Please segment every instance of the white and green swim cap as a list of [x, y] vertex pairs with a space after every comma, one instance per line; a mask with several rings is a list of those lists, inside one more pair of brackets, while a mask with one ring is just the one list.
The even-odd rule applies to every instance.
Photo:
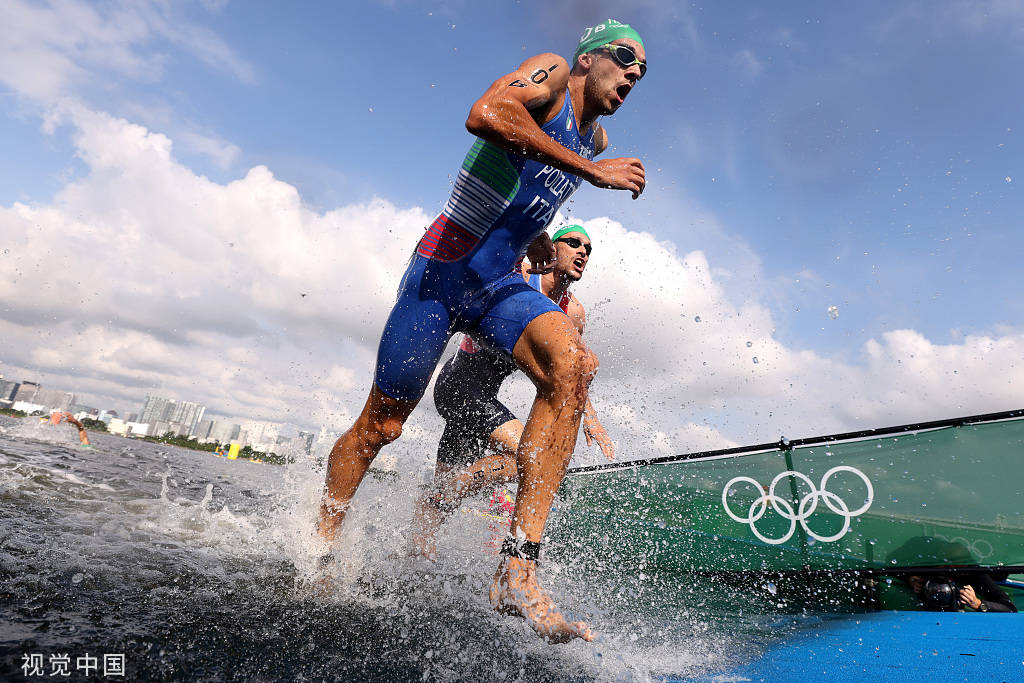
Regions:
[[610, 19], [596, 26], [586, 28], [580, 40], [573, 57], [573, 64], [580, 55], [598, 48], [613, 41], [624, 38], [633, 40], [643, 46], [643, 41], [637, 31], [627, 24], [622, 23], [614, 19]]

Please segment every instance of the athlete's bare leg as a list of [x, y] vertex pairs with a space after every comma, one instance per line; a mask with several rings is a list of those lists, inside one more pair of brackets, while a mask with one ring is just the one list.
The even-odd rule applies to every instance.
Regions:
[[523, 425], [519, 420], [515, 419], [503, 423], [489, 435], [488, 444], [494, 455], [479, 459], [467, 467], [456, 471], [439, 464], [435, 470], [433, 487], [417, 500], [414, 510], [413, 552], [432, 560], [436, 559], [436, 533], [440, 526], [454, 510], [458, 509], [464, 499], [489, 487], [515, 480], [517, 475], [516, 454]]
[[[569, 318], [559, 312], [549, 312], [538, 317], [529, 324], [516, 344], [513, 354], [518, 366], [533, 380], [538, 392], [522, 436], [517, 454], [519, 485], [511, 531], [517, 538], [540, 544], [554, 496], [566, 472], [575, 444], [591, 381], [597, 369], [597, 359], [584, 343]], [[576, 637], [592, 641], [593, 635], [585, 623], [567, 621], [537, 580], [535, 560], [504, 556], [495, 575], [490, 592], [491, 601], [497, 610], [524, 617], [541, 636], [553, 642], [564, 642]]]
[[416, 405], [418, 401], [405, 401], [392, 398], [383, 393], [374, 385], [361, 413], [353, 426], [339, 438], [329, 454], [325, 494], [322, 502], [318, 527], [319, 533], [325, 540], [332, 541], [336, 536], [352, 499], [370, 464], [382, 448], [399, 437], [404, 424]]
[[488, 447], [498, 455], [515, 459], [518, 449], [519, 443], [524, 427], [523, 423], [517, 419], [513, 419], [504, 423], [494, 430], [489, 437], [488, 443]]

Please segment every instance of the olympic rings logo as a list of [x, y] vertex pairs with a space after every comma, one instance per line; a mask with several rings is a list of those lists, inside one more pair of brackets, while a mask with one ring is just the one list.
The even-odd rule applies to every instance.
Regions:
[[990, 542], [984, 539], [978, 539], [974, 541], [970, 541], [966, 538], [962, 536], [951, 538], [939, 534], [935, 534], [935, 538], [951, 543], [962, 543], [973, 557], [979, 560], [987, 559], [994, 553], [994, 549]]
[[[773, 479], [766, 493], [754, 478], [743, 476], [735, 477], [726, 484], [722, 494], [722, 504], [727, 514], [737, 522], [749, 525], [754, 535], [765, 543], [775, 545], [788, 541], [794, 533], [798, 521], [809, 536], [821, 542], [833, 542], [840, 539], [848, 532], [853, 518], [866, 512], [873, 503], [873, 488], [870, 480], [863, 472], [851, 466], [841, 465], [826, 471], [817, 487], [803, 472], [786, 471], [779, 474]], [[868, 489], [866, 501], [859, 509], [851, 510], [837, 494], [827, 490], [827, 482], [834, 474], [845, 471], [854, 473], [862, 479]], [[842, 530], [831, 536], [818, 535], [809, 528], [807, 520], [816, 510], [820, 500], [827, 508], [844, 519]], [[763, 493], [752, 502], [745, 518], [737, 515], [730, 509], [727, 500], [731, 487], [740, 482], [748, 482]], [[768, 538], [756, 528], [756, 523], [767, 511], [769, 503], [775, 512], [791, 522], [788, 532], [780, 538]], [[794, 476], [806, 483], [811, 491], [799, 501], [796, 512], [789, 501], [775, 494], [777, 483], [790, 476]]]

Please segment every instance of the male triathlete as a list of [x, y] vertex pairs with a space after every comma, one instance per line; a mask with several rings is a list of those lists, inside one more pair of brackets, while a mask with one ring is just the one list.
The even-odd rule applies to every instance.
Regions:
[[[464, 499], [487, 488], [517, 480], [516, 453], [524, 426], [498, 398], [499, 387], [517, 368], [509, 355], [478, 345], [466, 334], [458, 351], [442, 368], [434, 387], [435, 404], [446, 425], [438, 446], [433, 485], [416, 503], [415, 549], [422, 555], [433, 558], [435, 554], [434, 537], [439, 526], [451, 512], [458, 509]], [[582, 278], [592, 250], [591, 239], [582, 225], [568, 225], [556, 231], [551, 237], [556, 249], [555, 269], [549, 273], [529, 275], [525, 263], [522, 268], [524, 278], [558, 305], [570, 318], [581, 336], [585, 326], [585, 310], [577, 298], [569, 291], [570, 285]], [[614, 458], [613, 445], [588, 398], [584, 411], [583, 428], [588, 445], [596, 441], [608, 459]]]
[[[513, 72], [496, 80], [472, 107], [465, 127], [478, 138], [467, 155], [446, 208], [426, 230], [409, 264], [380, 342], [373, 388], [355, 424], [339, 438], [329, 456], [325, 496], [320, 511], [320, 533], [333, 540], [356, 489], [379, 450], [399, 436], [403, 425], [423, 394], [447, 341], [455, 332], [471, 330], [481, 342], [508, 352], [539, 389], [517, 452], [520, 481], [510, 537], [503, 546], [503, 558], [492, 584], [491, 599], [497, 610], [523, 616], [539, 634], [552, 641], [594, 637], [584, 622], [568, 623], [537, 581], [536, 564], [542, 535], [553, 498], [568, 466], [597, 361], [569, 319], [552, 301], [523, 281], [512, 269], [583, 179], [599, 187], [628, 190], [636, 199], [646, 185], [643, 164], [633, 157], [592, 161], [609, 143], [597, 117], [613, 114], [646, 71], [645, 51], [639, 34], [627, 25], [611, 20], [585, 30], [570, 64], [551, 52], [528, 58]], [[551, 261], [553, 246], [545, 240], [528, 255], [535, 267]]]

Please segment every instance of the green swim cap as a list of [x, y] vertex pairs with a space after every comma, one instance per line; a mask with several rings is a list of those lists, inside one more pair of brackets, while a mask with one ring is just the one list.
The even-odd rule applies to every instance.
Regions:
[[624, 38], [633, 40], [643, 46], [643, 42], [638, 32], [628, 25], [613, 19], [608, 20], [596, 26], [586, 28], [575, 51], [572, 64], [574, 64], [579, 56], [610, 42]]
[[575, 224], [571, 225], [568, 225], [557, 230], [552, 236], [552, 241], [554, 241], [566, 234], [572, 232], [577, 232], [583, 234], [587, 239], [592, 241], [585, 229], [580, 225]]

